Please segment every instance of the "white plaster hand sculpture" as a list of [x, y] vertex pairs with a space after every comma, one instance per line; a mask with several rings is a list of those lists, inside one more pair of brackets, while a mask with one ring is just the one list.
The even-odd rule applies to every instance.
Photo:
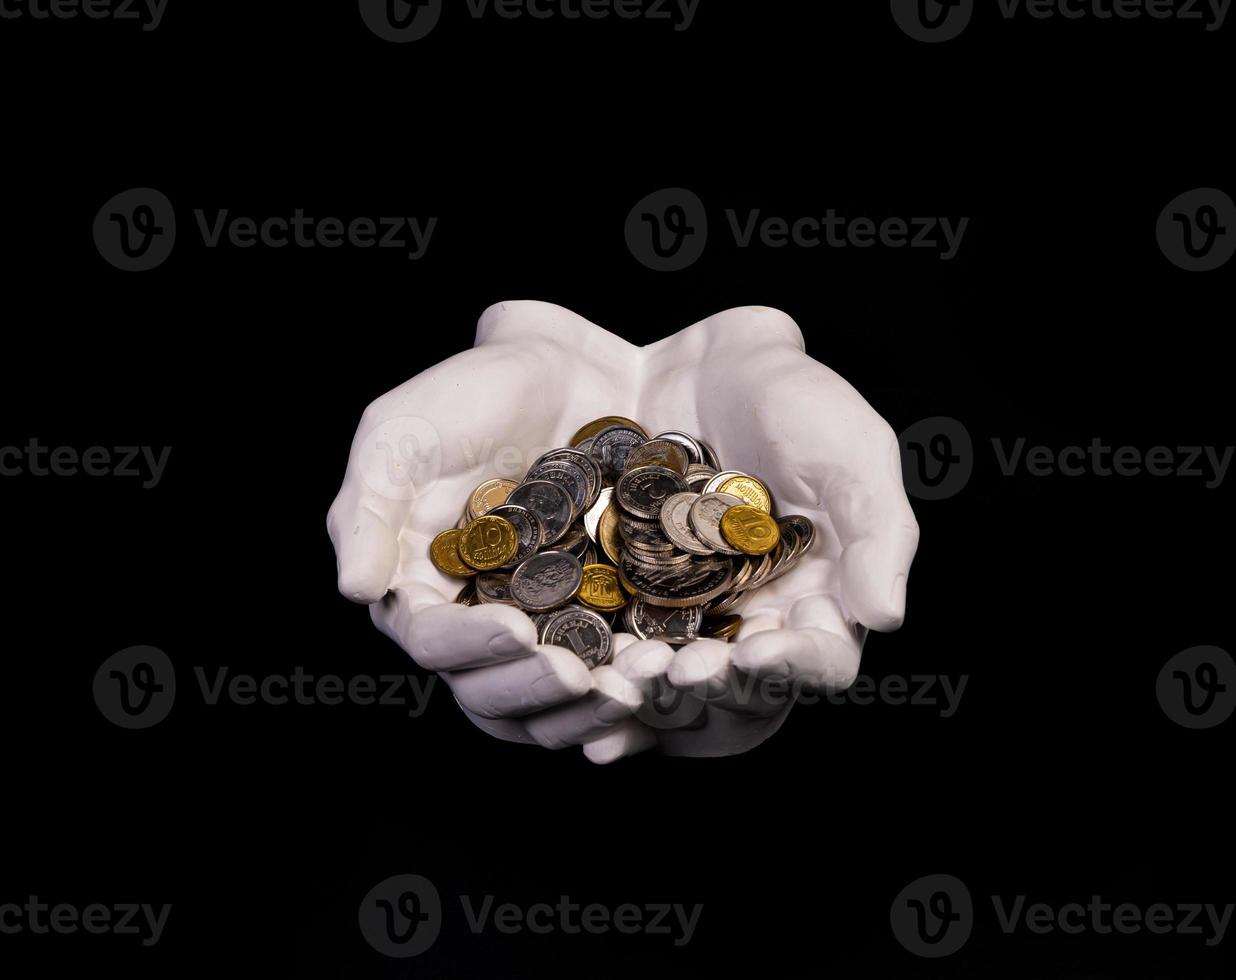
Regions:
[[[836, 374], [806, 355], [800, 330], [785, 314], [761, 307], [723, 312], [646, 348], [638, 348], [563, 308], [533, 301], [495, 305], [480, 317], [475, 347], [432, 367], [368, 406], [354, 441], [344, 482], [326, 521], [338, 558], [340, 592], [371, 607], [372, 620], [423, 668], [439, 672], [472, 722], [499, 738], [556, 748], [580, 744], [591, 761], [603, 763], [653, 747], [675, 755], [718, 756], [747, 751], [776, 731], [793, 705], [793, 692], [844, 689], [856, 679], [865, 630], [893, 631], [903, 620], [908, 571], [917, 546], [918, 528], [903, 490], [897, 436], [855, 390]], [[462, 582], [441, 574], [428, 559], [429, 542], [441, 529], [454, 526], [471, 491], [485, 478], [518, 478], [544, 450], [565, 445], [579, 425], [607, 414], [634, 418], [650, 433], [679, 428], [711, 443], [723, 467], [751, 472], [771, 487], [779, 514], [801, 513], [815, 522], [818, 536], [808, 555], [787, 575], [747, 595], [737, 641], [698, 640], [676, 651], [662, 642], [616, 635], [614, 663], [591, 672], [568, 650], [538, 645], [532, 620], [513, 606], [455, 604]]]

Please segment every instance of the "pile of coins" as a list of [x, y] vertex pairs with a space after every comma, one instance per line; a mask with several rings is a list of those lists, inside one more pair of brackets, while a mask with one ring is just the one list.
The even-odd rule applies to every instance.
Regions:
[[456, 600], [463, 604], [504, 603], [525, 610], [537, 625], [540, 642], [570, 648], [592, 669], [612, 659], [612, 631], [618, 626], [641, 639], [655, 638], [679, 646], [702, 636], [727, 640], [737, 634], [743, 619], [733, 612], [747, 593], [787, 573], [814, 542], [813, 522], [802, 516], [773, 517], [774, 501], [768, 488], [754, 475], [722, 468], [708, 443], [680, 431], [670, 431], [651, 436], [637, 423], [621, 417], [604, 417], [581, 427], [567, 448], [553, 449], [535, 462], [521, 481], [488, 479], [473, 491], [458, 526], [436, 535], [429, 550], [432, 561], [444, 574], [470, 580]]

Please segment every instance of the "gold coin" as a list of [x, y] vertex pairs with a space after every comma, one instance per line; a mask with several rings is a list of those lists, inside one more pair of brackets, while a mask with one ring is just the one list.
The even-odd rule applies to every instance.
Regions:
[[772, 500], [770, 492], [760, 481], [753, 477], [744, 474], [731, 477], [720, 484], [716, 492], [731, 494], [737, 497], [766, 514], [770, 514], [772, 510]]
[[597, 535], [599, 542], [607, 558], [616, 565], [620, 564], [623, 547], [619, 525], [619, 512], [616, 504], [611, 502], [599, 519]]
[[706, 616], [703, 621], [700, 631], [700, 635], [708, 638], [721, 639], [728, 639], [734, 637], [739, 631], [743, 623], [743, 617], [735, 614], [730, 615]]
[[599, 564], [592, 564], [584, 567], [582, 581], [575, 597], [585, 606], [598, 611], [609, 612], [620, 609], [627, 604], [627, 598], [620, 585], [617, 569], [611, 566]]
[[476, 572], [463, 561], [459, 553], [458, 546], [462, 532], [458, 529], [448, 529], [437, 535], [431, 543], [430, 552], [431, 562], [443, 573], [450, 576], [462, 578], [474, 576]]
[[499, 516], [487, 515], [474, 520], [461, 532], [458, 543], [459, 555], [467, 565], [480, 571], [489, 571], [497, 569], [509, 563], [517, 553], [519, 545], [519, 535], [512, 523]]
[[720, 526], [724, 538], [734, 547], [748, 555], [763, 555], [773, 550], [780, 539], [780, 529], [777, 523], [766, 513], [753, 506], [744, 504], [730, 507], [722, 516]]
[[515, 481], [504, 479], [491, 479], [478, 486], [473, 492], [469, 501], [468, 510], [469, 518], [473, 520], [487, 514], [496, 507], [505, 503], [508, 496], [518, 485]]
[[570, 440], [569, 445], [575, 447], [585, 440], [599, 433], [602, 429], [612, 426], [625, 426], [636, 430], [648, 438], [648, 434], [638, 423], [624, 417], [612, 416], [597, 419], [581, 427]]

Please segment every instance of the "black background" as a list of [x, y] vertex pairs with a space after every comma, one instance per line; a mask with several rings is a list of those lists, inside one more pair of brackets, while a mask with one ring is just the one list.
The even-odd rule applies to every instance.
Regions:
[[[171, 4], [157, 32], [110, 21], [0, 21], [5, 114], [4, 321], [0, 444], [173, 446], [164, 482], [27, 476], [0, 480], [5, 517], [4, 839], [0, 901], [172, 903], [164, 939], [149, 950], [130, 937], [0, 935], [7, 975], [297, 975], [337, 977], [715, 975], [1220, 977], [1231, 955], [1194, 937], [1001, 934], [988, 899], [1232, 902], [1229, 727], [1186, 732], [1159, 710], [1153, 680], [1171, 655], [1203, 642], [1230, 648], [1230, 492], [1190, 478], [1003, 477], [990, 444], [1230, 445], [1230, 269], [1191, 275], [1166, 262], [1153, 231], [1163, 205], [1190, 187], [1232, 187], [1232, 156], [1223, 149], [1230, 33], [1182, 23], [1003, 20], [984, 7], [961, 39], [930, 46], [905, 37], [882, 2], [726, 4], [705, 0], [689, 31], [655, 23], [471, 20], [455, 4], [425, 41], [390, 45], [367, 31], [353, 4]], [[559, 303], [635, 342], [651, 342], [729, 306], [781, 307], [804, 328], [809, 352], [850, 380], [898, 431], [932, 415], [962, 420], [977, 447], [974, 477], [957, 497], [914, 505], [923, 531], [903, 630], [867, 641], [864, 674], [969, 676], [959, 712], [879, 704], [804, 706], [759, 750], [722, 761], [642, 756], [610, 767], [492, 740], [471, 726], [442, 688], [419, 720], [394, 707], [203, 705], [190, 671], [387, 675], [417, 668], [334, 589], [335, 560], [323, 526], [361, 410], [371, 399], [471, 342], [476, 317], [493, 302], [529, 298]], [[726, 207], [798, 218], [832, 209], [851, 216], [970, 216], [960, 255], [947, 263], [921, 250], [735, 249], [723, 231]], [[318, 215], [438, 217], [439, 227], [423, 261], [392, 251], [202, 248], [192, 210], [287, 216], [298, 206]], [[700, 930], [683, 949], [666, 937], [468, 934], [455, 897], [464, 894], [521, 902], [703, 903]], [[962, 877], [980, 907], [974, 936], [961, 953], [937, 963], [912, 957], [891, 937], [888, 904], [911, 879], [938, 871]], [[384, 960], [361, 939], [355, 907], [375, 882], [408, 871], [433, 879], [450, 910], [441, 940], [414, 961]], [[149, 643], [173, 657], [184, 691], [168, 720], [148, 731], [120, 731], [95, 709], [90, 681], [107, 655]], [[640, 197], [671, 185], [699, 193], [715, 225], [705, 257], [683, 273], [653, 273], [627, 251], [622, 225]], [[176, 204], [181, 238], [160, 269], [127, 275], [103, 262], [90, 236], [95, 212], [116, 192], [155, 186]]]

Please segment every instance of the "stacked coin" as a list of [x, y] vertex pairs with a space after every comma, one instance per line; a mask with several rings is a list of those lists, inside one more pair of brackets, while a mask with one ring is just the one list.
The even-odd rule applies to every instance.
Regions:
[[462, 604], [505, 603], [527, 611], [537, 624], [540, 642], [571, 648], [591, 669], [612, 658], [612, 632], [619, 612], [625, 632], [680, 645], [703, 636], [727, 640], [738, 633], [743, 620], [733, 612], [748, 592], [774, 580], [793, 567], [814, 541], [815, 527], [805, 516], [773, 517], [774, 501], [766, 485], [754, 475], [722, 468], [708, 444], [682, 431], [668, 431], [652, 436], [630, 419], [614, 416], [591, 421], [577, 432], [568, 447], [552, 450], [536, 460], [521, 482], [492, 479], [475, 488], [458, 527], [441, 532], [430, 545], [431, 560], [442, 573], [471, 580], [457, 598]]

